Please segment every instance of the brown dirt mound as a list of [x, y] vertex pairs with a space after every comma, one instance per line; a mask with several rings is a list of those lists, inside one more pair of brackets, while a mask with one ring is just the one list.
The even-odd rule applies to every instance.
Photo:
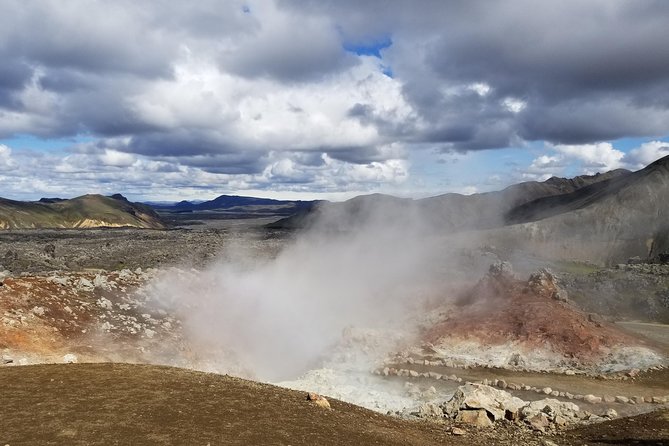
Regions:
[[557, 285], [553, 276], [547, 271], [541, 271], [526, 281], [517, 280], [509, 274], [491, 272], [468, 292], [462, 295], [453, 311], [445, 318], [426, 331], [424, 338], [427, 342], [438, 343], [446, 338], [471, 339], [489, 345], [495, 345], [517, 340], [529, 349], [549, 347], [568, 358], [586, 361], [593, 360], [611, 347], [620, 345], [633, 346], [645, 345], [644, 341], [622, 331], [615, 326], [594, 315], [584, 313], [569, 303]]

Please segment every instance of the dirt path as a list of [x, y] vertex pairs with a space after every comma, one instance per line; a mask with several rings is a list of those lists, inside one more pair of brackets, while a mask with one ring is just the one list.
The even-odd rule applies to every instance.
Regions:
[[[617, 396], [662, 396], [669, 395], [669, 369], [642, 373], [636, 378], [625, 381], [617, 379], [606, 380], [581, 375], [571, 376], [547, 373], [519, 372], [503, 369], [472, 368], [468, 369], [433, 366], [397, 364], [396, 368], [408, 368], [420, 373], [432, 371], [444, 375], [454, 374], [466, 381], [477, 381], [503, 379], [508, 383], [522, 384], [540, 388], [549, 387], [553, 390], [562, 391], [584, 395], [591, 394], [600, 396], [604, 395]], [[590, 405], [582, 401], [574, 401], [585, 409], [596, 413], [605, 412], [607, 408], [612, 407], [621, 415], [632, 415], [655, 409], [657, 405], [647, 404], [634, 405], [617, 403]], [[390, 378], [388, 379], [422, 382], [426, 385], [432, 385], [440, 391], [445, 392], [452, 392], [457, 385], [450, 381], [436, 380], [425, 378], [404, 378]], [[524, 400], [538, 400], [547, 396], [533, 392], [510, 390], [506, 390]], [[568, 401], [564, 397], [558, 399]]]

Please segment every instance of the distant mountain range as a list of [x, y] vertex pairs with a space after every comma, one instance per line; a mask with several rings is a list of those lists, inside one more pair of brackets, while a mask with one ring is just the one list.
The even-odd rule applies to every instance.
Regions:
[[0, 229], [39, 228], [130, 227], [164, 229], [167, 221], [159, 216], [174, 213], [198, 213], [224, 218], [287, 216], [271, 224], [267, 228], [292, 229], [310, 227], [317, 222], [321, 229], [343, 231], [354, 229], [364, 223], [381, 226], [394, 225], [447, 236], [462, 233], [474, 234], [479, 243], [495, 246], [508, 252], [519, 251], [560, 259], [589, 260], [612, 264], [636, 256], [655, 259], [669, 259], [669, 157], [665, 157], [636, 172], [621, 169], [601, 174], [571, 178], [551, 178], [543, 182], [527, 182], [513, 185], [501, 191], [469, 195], [447, 194], [416, 200], [377, 194], [356, 197], [345, 202], [333, 203], [322, 201], [295, 201], [224, 195], [210, 201], [152, 205], [131, 203], [122, 196], [87, 195], [72, 199], [44, 198], [36, 202], [24, 202], [0, 199]]
[[222, 195], [212, 200], [192, 202], [193, 201], [183, 201], [172, 204], [149, 204], [155, 209], [161, 212], [171, 212], [175, 213], [188, 212], [204, 212], [209, 211], [246, 216], [288, 216], [300, 211], [309, 209], [319, 201], [280, 200], [230, 195]]
[[463, 230], [481, 230], [494, 228], [520, 222], [519, 212], [529, 212], [535, 208], [535, 201], [552, 197], [564, 197], [587, 186], [598, 184], [607, 184], [612, 178], [625, 177], [632, 172], [622, 169], [601, 174], [580, 176], [570, 179], [553, 177], [543, 182], [526, 182], [513, 185], [501, 191], [466, 195], [451, 193], [416, 200], [380, 194], [362, 195], [341, 203], [324, 202], [269, 225], [273, 228], [306, 228], [318, 220], [321, 225], [328, 221], [339, 230], [346, 230], [372, 218], [387, 217], [394, 220], [404, 215], [418, 216], [425, 227], [437, 231], [457, 232]]
[[153, 229], [165, 229], [165, 224], [155, 211], [148, 206], [130, 202], [119, 193], [110, 197], [99, 195], [86, 195], [72, 199], [44, 198], [36, 202], [29, 202], [17, 201], [0, 198], [0, 229], [24, 229], [69, 228], [120, 227], [129, 227]]

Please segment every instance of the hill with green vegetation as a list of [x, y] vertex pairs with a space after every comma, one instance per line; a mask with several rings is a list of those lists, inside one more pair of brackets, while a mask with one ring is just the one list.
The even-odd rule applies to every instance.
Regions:
[[148, 206], [130, 202], [121, 195], [117, 194], [110, 197], [92, 194], [65, 200], [49, 198], [34, 202], [17, 201], [0, 198], [0, 229], [27, 229], [126, 227], [154, 229], [164, 229], [165, 225], [159, 216]]

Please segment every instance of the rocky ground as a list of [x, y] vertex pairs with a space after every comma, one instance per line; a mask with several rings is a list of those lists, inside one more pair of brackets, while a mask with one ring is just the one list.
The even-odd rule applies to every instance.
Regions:
[[501, 262], [492, 265], [488, 274], [475, 285], [441, 308], [436, 309], [431, 316], [434, 322], [426, 323], [423, 335], [424, 344], [413, 354], [422, 354], [430, 358], [442, 358], [468, 365], [492, 366], [524, 370], [537, 370], [563, 372], [568, 370], [586, 373], [620, 372], [637, 368], [646, 368], [666, 363], [666, 347], [637, 335], [633, 335], [606, 321], [596, 314], [584, 312], [571, 301], [558, 282], [557, 277], [545, 268], [530, 275], [528, 281], [517, 278], [509, 263]]
[[[418, 320], [411, 314], [415, 328], [405, 340], [402, 332], [344, 331], [341, 342], [322, 369], [312, 370], [301, 378], [281, 384], [299, 390], [314, 391], [408, 419], [426, 419], [446, 425], [438, 436], [440, 442], [448, 445], [454, 428], [463, 429], [470, 445], [486, 438], [508, 445], [521, 436], [530, 444], [547, 444], [536, 434], [560, 433], [580, 424], [640, 414], [668, 406], [667, 341], [655, 336], [663, 326], [645, 325], [624, 331], [608, 320], [626, 309], [622, 305], [597, 303], [582, 304], [587, 289], [619, 293], [627, 280], [637, 284], [637, 295], [649, 290], [661, 297], [665, 286], [663, 265], [624, 265], [613, 269], [592, 271], [537, 271], [527, 280], [517, 277], [505, 264], [496, 264], [482, 280], [433, 301]], [[290, 233], [262, 230], [263, 219], [250, 222], [214, 220], [202, 225], [184, 225], [171, 231], [119, 230], [0, 231], [0, 335], [1, 371], [17, 365], [84, 362], [126, 362], [160, 364], [246, 376], [253, 376], [230, 346], [204, 345], [191, 337], [179, 311], [197, 303], [198, 287], [178, 305], [163, 306], [160, 297], [170, 283], [199, 283], [204, 267], [244, 253], [243, 258], [272, 258], [290, 239]], [[456, 409], [452, 397], [466, 383], [468, 389], [489, 388], [507, 393], [501, 396], [522, 401], [511, 420], [492, 414], [485, 406]], [[359, 364], [355, 356], [387, 351], [390, 339], [396, 347], [384, 362]], [[473, 433], [467, 424], [487, 424], [491, 421], [489, 431]], [[577, 444], [585, 439], [585, 430], [568, 444]], [[431, 440], [417, 438], [415, 444], [433, 444]], [[595, 314], [597, 309], [606, 309], [604, 318]], [[664, 434], [648, 433], [651, 440]], [[461, 415], [459, 410], [478, 411]], [[353, 370], [347, 364], [358, 364]]]
[[625, 319], [630, 320], [655, 321], [665, 324], [669, 323], [669, 264], [657, 264], [635, 263], [633, 259], [630, 264], [621, 264], [611, 268], [595, 269], [591, 271], [586, 270], [566, 271], [560, 274], [560, 283], [573, 301], [583, 309], [617, 320]]
[[96, 229], [22, 230], [0, 231], [0, 270], [13, 275], [54, 271], [81, 271], [85, 269], [121, 270], [141, 268], [145, 269], [171, 266], [202, 267], [235, 250], [244, 249], [246, 253], [262, 257], [275, 255], [288, 237], [285, 232], [263, 230], [262, 226], [272, 219], [228, 220], [186, 220], [184, 216], [171, 230], [160, 231], [123, 228], [113, 229]]

